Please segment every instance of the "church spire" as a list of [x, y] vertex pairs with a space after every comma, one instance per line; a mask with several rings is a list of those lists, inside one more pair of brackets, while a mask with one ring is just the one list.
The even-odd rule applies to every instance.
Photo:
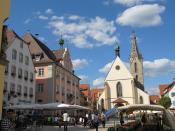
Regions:
[[133, 31], [131, 35], [131, 47], [130, 62], [130, 67], [132, 76], [133, 76], [138, 83], [140, 83], [140, 87], [139, 88], [143, 90], [144, 90], [144, 82], [143, 67], [143, 60], [142, 56], [139, 52], [139, 50], [137, 44], [137, 40], [136, 33]]
[[115, 52], [116, 58], [117, 56], [120, 57], [120, 46], [118, 42], [116, 42], [115, 45]]

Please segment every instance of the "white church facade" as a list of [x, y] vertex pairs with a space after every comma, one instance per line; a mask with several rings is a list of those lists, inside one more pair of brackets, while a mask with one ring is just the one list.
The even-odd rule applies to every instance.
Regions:
[[115, 49], [116, 55], [116, 57], [105, 79], [104, 84], [104, 90], [98, 101], [98, 109], [107, 110], [114, 107], [115, 105], [120, 106], [128, 104], [150, 104], [149, 97], [149, 95], [144, 90], [144, 84], [143, 65], [143, 60], [142, 56], [139, 52], [137, 45], [137, 42], [135, 33], [132, 33], [131, 44], [130, 64], [130, 70], [132, 71], [129, 71], [123, 62], [120, 58], [120, 48], [118, 44], [117, 44]]

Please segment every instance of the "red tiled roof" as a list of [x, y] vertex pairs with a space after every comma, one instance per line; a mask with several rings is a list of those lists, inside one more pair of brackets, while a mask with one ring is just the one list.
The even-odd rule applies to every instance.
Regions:
[[90, 97], [90, 92], [91, 94], [90, 89], [90, 88], [89, 84], [80, 84], [80, 88], [83, 89], [88, 89], [81, 92], [85, 95], [83, 96]]
[[160, 100], [160, 96], [156, 95], [152, 95], [148, 98], [150, 98], [150, 103], [153, 104], [157, 104]]
[[159, 84], [160, 95], [162, 96], [163, 95], [165, 90], [168, 88], [168, 84], [161, 84], [160, 86]]

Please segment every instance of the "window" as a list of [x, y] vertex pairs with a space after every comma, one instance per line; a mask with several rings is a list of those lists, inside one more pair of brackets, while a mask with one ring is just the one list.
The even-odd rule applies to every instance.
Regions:
[[117, 87], [117, 97], [122, 97], [122, 86], [120, 82], [118, 82], [117, 85], [116, 89]]
[[17, 56], [17, 52], [14, 48], [12, 51], [12, 60], [16, 60]]
[[29, 91], [30, 95], [30, 97], [33, 97], [33, 88], [31, 87]]
[[25, 71], [24, 74], [24, 79], [27, 80], [28, 80], [28, 71]]
[[43, 92], [44, 90], [44, 85], [42, 84], [38, 84], [38, 92]]
[[22, 76], [22, 69], [20, 67], [18, 70], [18, 78], [20, 78], [21, 80]]
[[29, 57], [27, 56], [25, 56], [25, 64], [28, 65], [29, 65]]
[[11, 68], [11, 74], [12, 76], [16, 76], [16, 66], [13, 65]]
[[171, 95], [171, 97], [175, 97], [175, 92], [172, 92]]
[[138, 76], [137, 74], [135, 79], [138, 81]]
[[13, 94], [15, 93], [15, 84], [13, 83], [11, 83], [10, 88], [10, 93]]
[[38, 71], [38, 76], [44, 76], [44, 68], [40, 68]]
[[25, 85], [24, 90], [24, 96], [27, 96], [27, 87]]
[[136, 74], [137, 72], [137, 63], [134, 64], [135, 72]]
[[33, 73], [30, 73], [30, 81], [33, 82]]
[[31, 87], [29, 92], [30, 92], [31, 95], [33, 95], [33, 88]]
[[4, 94], [6, 92], [8, 87], [6, 86], [8, 86], [6, 81], [5, 83], [4, 81]]
[[175, 106], [175, 101], [173, 101], [173, 106]]
[[23, 48], [23, 41], [21, 41], [20, 44], [20, 48]]
[[19, 53], [19, 63], [23, 63], [23, 54], [21, 53]]
[[140, 104], [143, 104], [143, 98], [144, 97], [140, 96]]
[[20, 85], [18, 85], [17, 90], [17, 94], [20, 95], [21, 95], [22, 86]]
[[5, 74], [8, 74], [8, 65], [6, 65], [5, 70]]

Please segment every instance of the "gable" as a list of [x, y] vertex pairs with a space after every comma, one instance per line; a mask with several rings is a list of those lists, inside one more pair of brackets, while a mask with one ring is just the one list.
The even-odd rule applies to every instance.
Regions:
[[34, 61], [35, 64], [38, 63], [53, 62], [55, 58], [55, 57], [51, 50], [45, 45], [37, 39], [30, 34], [28, 32], [27, 35], [26, 33], [24, 37], [23, 37], [26, 42], [30, 43], [29, 46], [30, 51], [32, 56], [33, 57], [39, 55], [37, 56], [41, 56], [41, 59], [38, 61]]
[[131, 74], [124, 64], [119, 57], [116, 57], [116, 58], [113, 63], [110, 69], [110, 70], [107, 75], [105, 81], [111, 81], [120, 80], [129, 79], [133, 79], [133, 78]]

